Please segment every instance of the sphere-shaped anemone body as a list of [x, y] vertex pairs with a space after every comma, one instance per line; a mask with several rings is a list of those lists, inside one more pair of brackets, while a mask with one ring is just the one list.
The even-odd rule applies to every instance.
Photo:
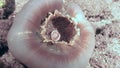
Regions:
[[[12, 53], [16, 58], [17, 59], [26, 65], [30, 68], [84, 68], [87, 64], [92, 53], [94, 46], [95, 42], [94, 31], [92, 27], [89, 22], [87, 22], [83, 14], [80, 9], [80, 7], [74, 4], [70, 4], [68, 8], [67, 7], [69, 15], [70, 16], [65, 16], [61, 13], [59, 13], [60, 8], [61, 9], [64, 7], [63, 4], [62, 0], [32, 0], [28, 2], [21, 11], [17, 14], [14, 22], [8, 34], [8, 35], [7, 39], [9, 48]], [[49, 14], [49, 12], [53, 13], [54, 14]], [[59, 10], [58, 11], [57, 13], [55, 10]], [[47, 19], [44, 18], [47, 17]]]

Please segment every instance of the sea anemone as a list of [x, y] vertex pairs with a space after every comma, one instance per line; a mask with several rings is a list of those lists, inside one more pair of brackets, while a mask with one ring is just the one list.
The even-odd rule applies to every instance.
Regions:
[[[14, 57], [24, 64], [30, 68], [85, 68], [85, 67], [88, 63], [94, 47], [95, 43], [94, 31], [90, 23], [86, 20], [82, 11], [78, 5], [74, 4], [69, 4], [68, 6], [64, 6], [64, 2], [61, 0], [30, 0], [24, 7], [16, 16], [13, 24], [8, 34], [7, 39], [9, 48]], [[66, 14], [62, 13], [62, 9], [64, 8], [67, 12]]]

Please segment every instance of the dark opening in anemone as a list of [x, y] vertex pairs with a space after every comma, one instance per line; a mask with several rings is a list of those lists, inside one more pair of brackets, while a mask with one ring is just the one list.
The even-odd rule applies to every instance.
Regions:
[[70, 42], [70, 40], [74, 37], [75, 33], [75, 31], [74, 24], [70, 22], [72, 21], [68, 20], [68, 18], [60, 16], [59, 17], [55, 17], [52, 19], [52, 23], [55, 28], [57, 28], [57, 29], [61, 36], [60, 39], [60, 41], [64, 41], [68, 43]]

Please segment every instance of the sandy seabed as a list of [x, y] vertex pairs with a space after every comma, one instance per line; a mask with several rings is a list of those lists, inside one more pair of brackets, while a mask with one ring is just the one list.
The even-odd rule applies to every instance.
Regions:
[[[64, 1], [69, 1], [68, 3], [73, 2], [77, 3], [80, 6], [84, 13], [87, 19], [93, 26], [95, 30], [96, 36], [95, 34], [96, 42], [95, 46], [94, 51], [90, 59], [88, 66], [85, 67], [88, 68], [120, 68], [120, 37], [120, 1], [118, 0], [66, 0]], [[0, 58], [0, 68], [27, 68], [27, 67], [19, 62], [13, 57], [9, 51], [7, 53], [3, 54]], [[16, 0], [16, 7], [15, 14], [20, 11], [24, 4], [28, 2], [30, 0]]]

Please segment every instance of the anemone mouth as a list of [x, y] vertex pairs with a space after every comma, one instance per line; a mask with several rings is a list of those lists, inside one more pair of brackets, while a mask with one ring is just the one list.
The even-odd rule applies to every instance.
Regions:
[[43, 25], [41, 26], [42, 28], [41, 34], [44, 39], [44, 42], [57, 42], [62, 43], [60, 42], [70, 43], [73, 39], [76, 34], [75, 24], [67, 17], [66, 17], [59, 12], [57, 11], [55, 11], [54, 14], [50, 13], [50, 14], [46, 20], [45, 21]]
[[66, 17], [58, 16], [60, 17], [56, 17], [52, 19], [52, 23], [55, 28], [57, 29], [61, 36], [60, 41], [64, 41], [69, 43], [71, 39], [72, 39], [75, 34], [73, 33], [75, 33], [74, 24], [69, 21]]

